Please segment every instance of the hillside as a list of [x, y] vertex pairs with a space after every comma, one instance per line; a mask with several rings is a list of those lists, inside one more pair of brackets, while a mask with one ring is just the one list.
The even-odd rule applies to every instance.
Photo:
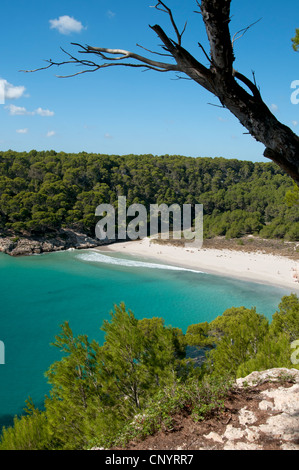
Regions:
[[0, 152], [0, 235], [14, 237], [53, 237], [63, 229], [68, 229], [94, 238], [96, 221], [95, 210], [99, 204], [108, 203], [116, 206], [118, 196], [126, 196], [128, 205], [135, 203], [143, 204], [148, 211], [150, 204], [203, 204], [204, 216], [204, 235], [206, 239], [217, 237], [235, 238], [250, 235], [281, 240], [297, 241], [299, 231], [299, 218], [298, 207], [287, 205], [286, 196], [293, 187], [293, 182], [275, 164], [214, 158], [195, 158], [179, 156], [163, 156], [141, 155], [113, 156], [86, 153], [74, 154], [58, 153], [54, 151], [38, 152], [34, 150], [28, 153], [19, 153], [12, 151]]
[[[259, 372], [253, 372], [244, 378], [238, 379], [225, 400], [222, 410], [212, 411], [203, 421], [195, 422], [191, 419], [187, 410], [173, 417], [172, 427], [159, 432], [140, 441], [132, 441], [124, 450], [177, 450], [183, 451], [188, 450], [299, 450], [299, 428], [298, 424], [299, 402], [299, 371], [295, 369], [277, 368]], [[123, 450], [123, 448], [119, 447], [111, 450]], [[97, 447], [91, 450], [102, 450]]]

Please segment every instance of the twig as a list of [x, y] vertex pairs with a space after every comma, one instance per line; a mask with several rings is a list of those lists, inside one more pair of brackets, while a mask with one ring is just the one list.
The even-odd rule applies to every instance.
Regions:
[[[164, 12], [168, 14], [173, 27], [177, 37], [178, 45], [181, 46], [181, 43], [182, 37], [186, 29], [187, 24], [187, 20], [181, 33], [179, 33], [179, 31], [173, 17], [171, 9], [165, 5], [166, 4], [159, 0], [157, 4], [155, 6], [151, 6], [154, 8], [160, 11]], [[160, 4], [163, 7], [161, 8], [160, 9]]]
[[172, 57], [172, 55], [170, 54], [159, 53], [155, 51], [152, 51], [148, 49], [137, 43], [136, 42], [136, 46], [137, 46], [147, 51], [148, 52], [152, 53], [150, 54], [155, 54], [161, 56]]
[[213, 63], [210, 57], [209, 57], [201, 43], [198, 42], [198, 45], [202, 50], [205, 56], [210, 63], [213, 64]]
[[[234, 43], [234, 42], [244, 36], [249, 29], [263, 19], [261, 18], [259, 19], [248, 26], [247, 27], [240, 30], [235, 33], [232, 39], [232, 47]], [[236, 37], [239, 33], [243, 33], [240, 36]]]
[[[48, 66], [39, 68], [34, 70], [21, 70], [24, 72], [33, 72], [47, 69], [53, 66], [59, 66], [69, 64], [75, 64], [81, 66], [88, 67], [87, 69], [70, 75], [58, 76], [58, 78], [67, 78], [89, 72], [94, 72], [102, 68], [110, 67], [116, 65], [120, 65], [130, 67], [142, 67], [148, 70], [153, 70], [161, 72], [172, 71], [181, 71], [178, 65], [156, 61], [126, 50], [105, 48], [86, 46], [76, 43], [70, 43], [81, 48], [77, 53], [86, 54], [94, 54], [107, 61], [109, 61], [103, 64], [99, 64], [93, 61], [84, 59], [83, 60], [78, 58], [61, 48], [61, 50], [71, 59], [67, 61], [55, 62], [50, 58]], [[132, 59], [141, 63], [122, 62], [128, 59]]]
[[220, 109], [225, 109], [227, 108], [223, 105], [218, 105], [211, 103], [207, 103], [207, 104], [212, 106], [222, 108]]

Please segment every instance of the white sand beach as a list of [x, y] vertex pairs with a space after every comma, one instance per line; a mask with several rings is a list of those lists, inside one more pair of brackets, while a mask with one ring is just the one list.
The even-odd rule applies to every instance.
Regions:
[[225, 249], [219, 249], [203, 248], [199, 249], [152, 243], [148, 237], [141, 240], [120, 242], [105, 246], [100, 247], [99, 250], [107, 252], [127, 254], [133, 256], [154, 260], [163, 264], [168, 264], [197, 270], [212, 274], [228, 277], [232, 277], [248, 281], [277, 286], [288, 289], [292, 292], [299, 293], [299, 262], [283, 256], [279, 256], [257, 252], [236, 251]]

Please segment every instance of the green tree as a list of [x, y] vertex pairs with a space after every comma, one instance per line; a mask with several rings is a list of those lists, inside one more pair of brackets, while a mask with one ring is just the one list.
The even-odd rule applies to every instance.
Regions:
[[103, 386], [123, 408], [123, 412], [127, 414], [138, 411], [151, 393], [161, 385], [175, 380], [179, 360], [176, 354], [178, 350], [174, 340], [175, 336], [171, 328], [166, 328], [162, 320], [157, 318], [142, 320], [137, 320], [131, 311], [126, 311], [125, 305], [121, 303], [111, 314], [111, 322], [105, 320], [101, 329], [106, 333], [105, 342], [101, 350], [101, 375], [103, 379]]
[[254, 371], [261, 371], [273, 368], [281, 367], [284, 368], [294, 368], [297, 366], [291, 363], [291, 355], [292, 353], [289, 339], [286, 334], [274, 335], [269, 333], [265, 335], [264, 339], [259, 346], [257, 353], [255, 355], [239, 365], [236, 374], [239, 377], [244, 377]]
[[287, 191], [285, 198], [286, 204], [290, 207], [294, 206], [294, 205], [298, 206], [299, 204], [299, 188], [295, 183], [294, 186], [292, 190]]
[[208, 322], [202, 322], [204, 323], [195, 324], [188, 326], [186, 333], [185, 339], [186, 343], [190, 346], [199, 346], [197, 347], [214, 346], [215, 339], [211, 336], [210, 325]]
[[69, 324], [65, 322], [61, 327], [62, 331], [57, 337], [53, 345], [63, 353], [63, 358], [51, 365], [46, 375], [51, 386], [50, 394], [45, 401], [45, 405], [49, 431], [51, 438], [55, 443], [55, 447], [71, 449], [82, 449], [88, 442], [86, 434], [82, 432], [87, 420], [94, 421], [95, 410], [101, 416], [102, 404], [102, 390], [98, 367], [99, 345], [94, 341], [90, 343], [86, 335], [74, 336]]
[[299, 50], [299, 30], [297, 27], [295, 31], [295, 35], [292, 39], [292, 45], [294, 50], [297, 51]]
[[279, 305], [279, 310], [274, 313], [270, 329], [273, 334], [277, 336], [282, 333], [286, 335], [291, 343], [293, 341], [299, 339], [299, 297], [295, 294], [290, 294], [292, 295], [282, 297], [281, 301]]
[[30, 399], [26, 402], [25, 415], [23, 416], [14, 418], [13, 426], [2, 429], [2, 433], [0, 445], [0, 450], [51, 450], [51, 439], [48, 430], [46, 413], [40, 411], [35, 407]]
[[244, 307], [233, 307], [228, 309], [220, 316], [210, 323], [210, 327], [216, 338], [216, 347], [208, 353], [208, 358], [209, 368], [213, 374], [218, 375], [230, 374], [234, 377], [238, 376], [238, 369], [240, 365], [256, 355], [263, 341], [265, 336], [268, 332], [269, 326], [268, 320], [264, 316], [257, 313], [255, 308], [248, 309]]

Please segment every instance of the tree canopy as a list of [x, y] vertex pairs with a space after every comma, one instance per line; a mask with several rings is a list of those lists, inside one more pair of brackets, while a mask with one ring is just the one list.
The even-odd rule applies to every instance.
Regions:
[[299, 28], [296, 28], [295, 35], [292, 39], [293, 47], [294, 50], [297, 51], [299, 50]]
[[114, 156], [82, 153], [74, 154], [58, 153], [54, 151], [38, 152], [33, 150], [28, 153], [20, 153], [12, 151], [0, 152], [0, 231], [2, 235], [9, 234], [16, 236], [25, 235], [52, 234], [63, 228], [76, 230], [94, 237], [97, 220], [95, 209], [99, 204], [108, 203], [117, 207], [118, 196], [126, 195], [128, 205], [135, 203], [144, 204], [149, 215], [150, 204], [203, 204], [204, 214], [204, 238], [223, 236], [229, 238], [236, 238], [247, 235], [259, 235], [265, 238], [283, 238], [292, 241], [298, 239], [299, 223], [296, 191], [292, 191], [293, 182], [279, 167], [271, 162], [263, 163], [221, 158], [194, 158], [175, 155], [171, 156], [136, 155]]

